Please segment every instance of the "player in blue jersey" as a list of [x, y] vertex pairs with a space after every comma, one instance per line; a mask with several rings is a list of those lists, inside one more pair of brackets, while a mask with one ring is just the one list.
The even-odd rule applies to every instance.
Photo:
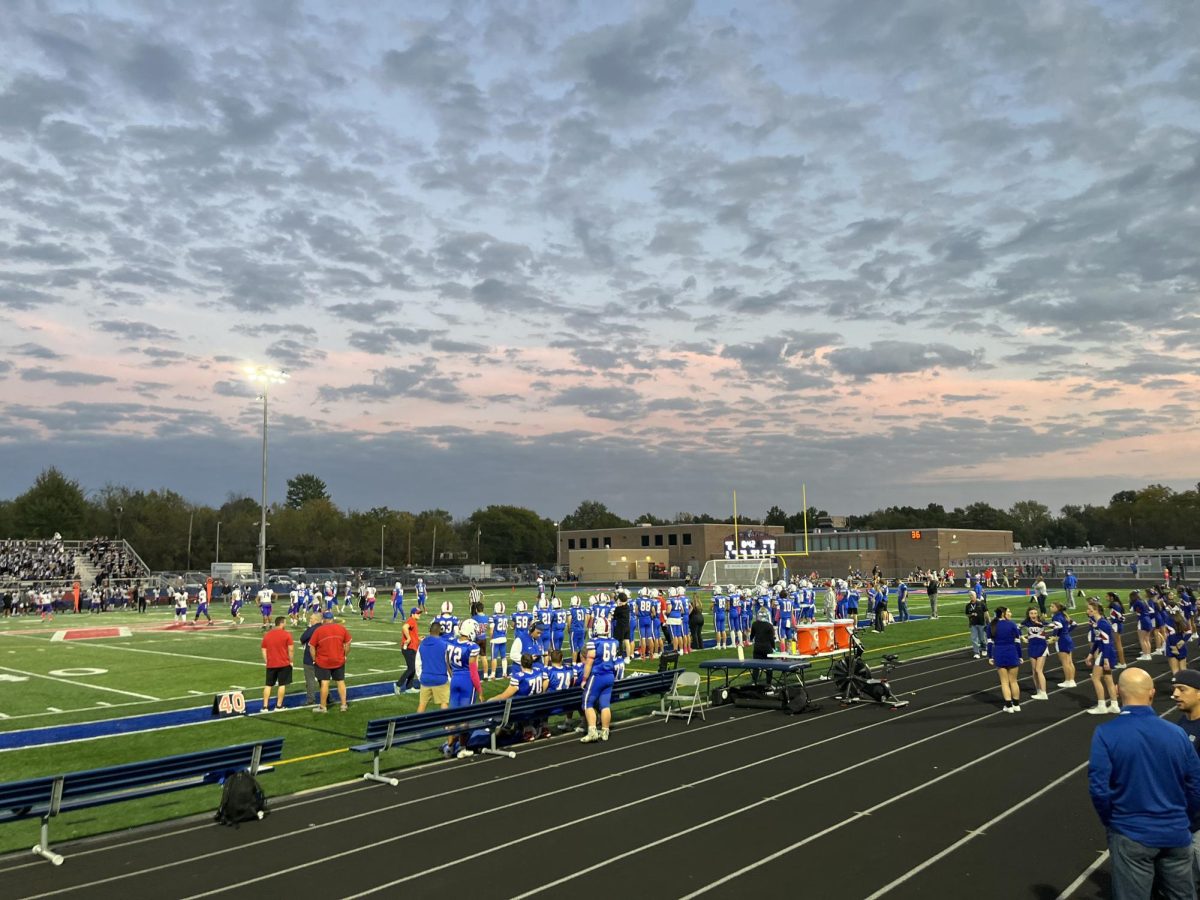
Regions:
[[551, 651], [561, 650], [569, 621], [569, 612], [563, 608], [561, 599], [552, 595], [550, 603], [552, 617], [551, 622], [551, 636], [550, 645]]
[[684, 648], [684, 622], [687, 616], [686, 601], [678, 596], [676, 589], [672, 587], [668, 590], [667, 599], [668, 606], [666, 623], [670, 636], [672, 649], [677, 652], [683, 652]]
[[397, 619], [404, 611], [404, 591], [401, 581], [396, 581], [393, 588], [392, 598], [393, 612], [393, 616], [392, 623], [395, 623]]
[[[588, 743], [608, 740], [611, 721], [611, 692], [615, 677], [616, 662], [621, 656], [619, 642], [609, 636], [610, 627], [608, 619], [600, 618], [593, 625], [593, 638], [585, 645], [583, 681], [584, 685], [583, 709], [588, 729], [581, 742]], [[597, 706], [599, 710], [599, 729], [597, 729]]]
[[639, 652], [642, 659], [655, 659], [661, 650], [661, 631], [658, 627], [658, 604], [651, 595], [648, 588], [643, 587], [639, 592], [634, 603], [633, 613], [636, 617], [636, 623]]
[[910, 618], [907, 602], [909, 587], [902, 578], [897, 585], [897, 614], [896, 619], [900, 622], [908, 622]]
[[[472, 619], [465, 619], [459, 626], [458, 633], [446, 645], [447, 668], [450, 676], [450, 708], [454, 708], [469, 705], [483, 695], [478, 669], [480, 649], [476, 639], [477, 623]], [[457, 753], [459, 759], [473, 754], [466, 746], [465, 735], [454, 734], [448, 738], [449, 752], [454, 753], [456, 747], [461, 746]]]
[[499, 677], [507, 677], [508, 670], [506, 654], [510, 620], [506, 613], [506, 608], [504, 602], [497, 602], [494, 606], [494, 613], [490, 620], [489, 654], [485, 664], [487, 668], [487, 681]]
[[540, 657], [540, 640], [536, 651], [531, 645], [529, 630], [536, 618], [528, 609], [528, 603], [524, 600], [517, 600], [516, 609], [512, 615], [513, 637], [513, 649], [516, 650], [516, 642], [520, 642], [521, 648], [518, 655], [528, 654]]
[[442, 634], [448, 639], [452, 639], [458, 632], [460, 625], [458, 617], [453, 614], [453, 603], [447, 599], [441, 605], [441, 613], [433, 620], [440, 624], [442, 629]]
[[535, 612], [536, 618], [541, 626], [541, 647], [543, 656], [547, 656], [551, 649], [554, 616], [548, 599], [543, 592], [539, 597]]
[[852, 619], [857, 627], [860, 596], [859, 591], [857, 586], [852, 586], [845, 592], [844, 609], [844, 618]]
[[568, 611], [570, 648], [574, 662], [581, 662], [582, 654], [586, 641], [586, 635], [588, 616], [588, 610], [582, 606], [581, 600], [577, 595], [571, 597]]
[[714, 625], [716, 637], [716, 649], [725, 649], [728, 636], [728, 621], [729, 599], [719, 584], [713, 587], [712, 608]]
[[[1093, 597], [1087, 601], [1087, 613], [1089, 624], [1090, 651], [1086, 661], [1091, 667], [1091, 678], [1097, 698], [1097, 705], [1085, 711], [1091, 714], [1120, 713], [1116, 687], [1112, 672], [1116, 663], [1115, 634], [1099, 600]], [[1185, 659], [1182, 667], [1187, 667]]]
[[415, 589], [417, 597], [417, 604], [423, 615], [426, 607], [427, 595], [427, 587], [422, 577], [417, 577], [415, 584]]
[[870, 594], [873, 614], [873, 630], [880, 634], [885, 630], [888, 613], [888, 598], [886, 586], [882, 586], [872, 590]]
[[323, 595], [324, 593], [324, 611], [328, 613], [332, 613], [336, 604], [336, 587], [330, 580], [324, 583]]

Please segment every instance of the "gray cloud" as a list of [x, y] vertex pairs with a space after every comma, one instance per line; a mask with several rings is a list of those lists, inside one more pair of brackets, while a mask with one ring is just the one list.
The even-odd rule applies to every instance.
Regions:
[[979, 367], [982, 362], [982, 352], [965, 351], [949, 345], [937, 343], [926, 344], [898, 341], [876, 341], [866, 348], [844, 348], [831, 351], [826, 357], [836, 371], [857, 378], [864, 378], [881, 374], [900, 374], [924, 371], [936, 368], [959, 369], [970, 369]]
[[73, 387], [102, 384], [116, 381], [112, 377], [91, 373], [66, 370], [48, 370], [41, 367], [35, 367], [21, 370], [21, 379], [27, 381], [50, 382], [63, 387]]

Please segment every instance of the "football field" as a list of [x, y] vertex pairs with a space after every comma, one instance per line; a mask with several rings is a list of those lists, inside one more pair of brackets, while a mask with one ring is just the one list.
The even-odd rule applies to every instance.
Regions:
[[[214, 624], [176, 626], [170, 610], [57, 615], [51, 622], [28, 616], [0, 620], [0, 756], [4, 781], [99, 767], [280, 736], [285, 737], [284, 760], [262, 780], [269, 795], [275, 796], [360, 777], [369, 767], [369, 754], [349, 753], [348, 746], [361, 742], [367, 720], [415, 710], [416, 695], [394, 696], [389, 686], [405, 668], [400, 648], [400, 620], [392, 622], [390, 600], [378, 604], [375, 621], [363, 621], [355, 609], [342, 619], [354, 638], [346, 669], [349, 688], [365, 688], [373, 696], [353, 697], [348, 711], [316, 715], [303, 705], [264, 715], [214, 717], [209, 714], [215, 694], [242, 690], [253, 709], [262, 696], [263, 667], [257, 609], [245, 608], [246, 624], [234, 625], [225, 608], [213, 607]], [[64, 815], [55, 826], [59, 840], [215, 809], [220, 788], [206, 787]], [[894, 625], [881, 635], [862, 630], [868, 661], [884, 653], [897, 653], [904, 659], [964, 646], [967, 642], [962, 596], [943, 596], [941, 618]], [[439, 760], [434, 743], [391, 750], [383, 759], [388, 768]], [[0, 825], [0, 851], [29, 847], [32, 829], [29, 821]], [[451, 600], [460, 619], [466, 615], [467, 592], [431, 593], [422, 633], [444, 600]], [[499, 589], [486, 595], [487, 611], [500, 599], [511, 613], [518, 599], [535, 600], [532, 590]], [[617, 706], [618, 718], [642, 714], [658, 703], [656, 699]], [[303, 674], [298, 667], [288, 696], [293, 703], [304, 700]], [[732, 652], [709, 649], [684, 658], [683, 667]], [[928, 611], [923, 592], [909, 606], [915, 616]], [[501, 692], [503, 681], [484, 682], [486, 697]], [[993, 601], [1024, 610], [1024, 601], [1014, 597]], [[657, 666], [633, 661], [630, 671]], [[707, 616], [707, 636], [711, 638], [711, 614]]]

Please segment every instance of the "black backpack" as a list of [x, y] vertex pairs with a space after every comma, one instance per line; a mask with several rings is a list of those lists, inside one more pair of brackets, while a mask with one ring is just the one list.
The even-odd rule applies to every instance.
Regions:
[[256, 779], [247, 771], [243, 770], [228, 776], [225, 781], [220, 805], [214, 820], [219, 824], [237, 827], [243, 822], [264, 818], [266, 814], [266, 797]]

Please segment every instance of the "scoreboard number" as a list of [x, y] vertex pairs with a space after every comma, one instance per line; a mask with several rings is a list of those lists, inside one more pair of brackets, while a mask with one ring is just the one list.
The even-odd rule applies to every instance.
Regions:
[[242, 691], [227, 691], [214, 696], [212, 711], [212, 716], [223, 716], [242, 715], [246, 713], [246, 700]]

